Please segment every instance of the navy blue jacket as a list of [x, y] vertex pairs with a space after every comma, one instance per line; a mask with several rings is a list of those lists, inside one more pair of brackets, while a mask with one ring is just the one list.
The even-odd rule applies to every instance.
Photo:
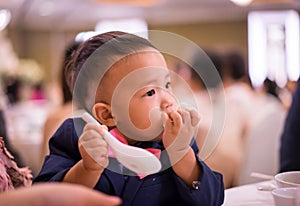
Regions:
[[[122, 167], [115, 159], [111, 158], [109, 164], [119, 165], [120, 171], [105, 169], [94, 189], [104, 193], [121, 197], [124, 206], [130, 205], [134, 205], [138, 206], [143, 205], [155, 206], [164, 205], [180, 206], [184, 205], [207, 206], [217, 206], [222, 205], [224, 198], [224, 188], [221, 174], [211, 171], [201, 160], [197, 159], [202, 168], [203, 173], [199, 180], [201, 183], [199, 189], [194, 189], [190, 186], [187, 186], [175, 173], [171, 167], [163, 170], [161, 172], [149, 175], [140, 180], [137, 176], [126, 175], [124, 171], [121, 171]], [[81, 134], [84, 124], [82, 120], [74, 119], [68, 119], [60, 127], [49, 141], [50, 153], [45, 159], [43, 166], [38, 176], [35, 178], [34, 183], [39, 182], [57, 182], [61, 181], [70, 168], [74, 166], [81, 158], [78, 148], [78, 134]], [[197, 152], [196, 144], [194, 142], [193, 149]], [[75, 130], [74, 121], [78, 122]]]
[[280, 159], [280, 172], [282, 172], [298, 170], [300, 171], [300, 154], [299, 150], [300, 146], [300, 126], [299, 128], [300, 122], [300, 79], [299, 79], [297, 84], [297, 88], [294, 94], [293, 93], [293, 98], [292, 103], [286, 118], [285, 123], [284, 130], [281, 138]]

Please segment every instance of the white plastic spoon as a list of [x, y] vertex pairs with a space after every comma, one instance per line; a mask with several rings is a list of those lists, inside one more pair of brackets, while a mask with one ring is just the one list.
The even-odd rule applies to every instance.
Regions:
[[[147, 175], [152, 174], [158, 172], [161, 168], [161, 164], [159, 160], [155, 155], [144, 149], [124, 144], [119, 141], [112, 135], [106, 130], [104, 130], [104, 134], [103, 137], [105, 140], [110, 146], [119, 162], [129, 169], [139, 174]], [[88, 112], [84, 112], [81, 116], [86, 122], [90, 123], [94, 123], [100, 125], [100, 123], [93, 118]]]

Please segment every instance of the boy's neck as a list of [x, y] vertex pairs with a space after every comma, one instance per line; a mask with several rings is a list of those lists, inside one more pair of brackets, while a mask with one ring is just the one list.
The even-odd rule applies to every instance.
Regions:
[[[131, 139], [122, 134], [115, 126], [114, 128], [110, 129], [110, 133], [112, 133], [112, 135], [116, 137], [118, 140], [122, 142], [125, 143], [126, 140], [127, 141], [128, 146], [129, 145], [133, 145], [137, 143], [138, 141]], [[123, 139], [125, 140], [124, 142], [121, 140]]]
[[135, 140], [125, 137], [129, 145], [134, 145], [139, 141]]

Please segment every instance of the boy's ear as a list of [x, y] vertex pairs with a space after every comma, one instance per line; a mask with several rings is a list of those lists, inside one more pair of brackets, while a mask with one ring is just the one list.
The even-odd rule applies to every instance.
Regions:
[[93, 114], [95, 117], [100, 123], [105, 125], [109, 127], [114, 127], [116, 125], [114, 119], [112, 117], [111, 110], [111, 106], [107, 104], [103, 103], [96, 103], [93, 107]]

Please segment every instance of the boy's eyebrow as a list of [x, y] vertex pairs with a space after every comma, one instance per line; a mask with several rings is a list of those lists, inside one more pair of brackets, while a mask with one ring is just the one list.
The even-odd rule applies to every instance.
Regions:
[[168, 72], [165, 76], [164, 78], [166, 79], [170, 78], [170, 73]]
[[[153, 80], [146, 81], [145, 84], [147, 85], [152, 84], [157, 82], [157, 79], [151, 79]], [[170, 78], [170, 73], [169, 72], [165, 75], [164, 79], [166, 79]]]

